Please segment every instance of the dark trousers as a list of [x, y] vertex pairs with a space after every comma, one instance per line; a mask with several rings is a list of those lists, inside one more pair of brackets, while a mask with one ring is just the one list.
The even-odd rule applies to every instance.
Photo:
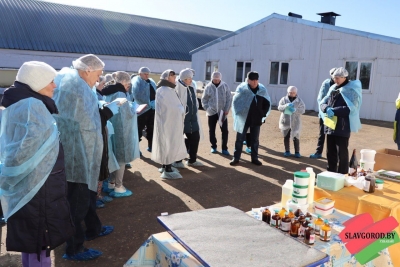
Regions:
[[249, 148], [251, 148], [251, 137], [250, 133], [246, 133], [246, 139], [245, 137], [246, 142], [246, 146]]
[[[348, 145], [349, 141], [349, 137], [344, 137], [331, 135], [327, 135], [327, 155], [328, 165], [327, 170], [333, 172], [344, 174], [348, 174], [349, 162]], [[339, 166], [337, 165], [339, 160]]]
[[200, 136], [199, 131], [195, 131], [197, 132], [187, 133], [185, 133], [186, 136], [185, 143], [189, 156], [189, 163], [193, 163], [196, 162], [197, 158], [198, 146], [199, 146]]
[[323, 119], [319, 118], [319, 134], [317, 146], [316, 153], [318, 154], [322, 154], [324, 146], [325, 138], [324, 125]]
[[[246, 138], [246, 134], [249, 128], [250, 128], [251, 150], [251, 160], [258, 160], [258, 152], [259, 140], [260, 126], [254, 126], [252, 127], [245, 125], [242, 133], [237, 133], [235, 145], [234, 157], [237, 161], [238, 160], [240, 159], [243, 147], [243, 142]], [[249, 146], [249, 144], [246, 145]]]
[[[291, 129], [290, 129], [287, 134], [284, 138], [284, 142], [285, 150], [286, 152], [290, 152], [290, 141]], [[294, 136], [293, 140], [295, 151], [295, 153], [299, 153], [300, 151], [299, 139], [295, 137]]]
[[155, 111], [151, 109], [142, 114], [143, 115], [138, 116], [138, 129], [139, 139], [140, 141], [143, 135], [142, 133], [144, 128], [146, 127], [146, 137], [148, 141], [148, 146], [151, 150], [152, 146], [153, 133], [154, 125]]
[[[216, 149], [217, 147], [217, 140], [215, 134], [216, 126], [218, 122], [219, 117], [218, 114], [214, 114], [216, 115], [208, 116], [209, 136], [211, 145], [212, 148]], [[223, 124], [220, 128], [222, 133], [222, 150], [228, 150], [227, 144], [228, 140], [228, 132], [229, 134], [228, 127], [228, 119], [226, 119]]]
[[[68, 200], [70, 205], [71, 215], [73, 221], [75, 225], [75, 233], [67, 242], [66, 250], [66, 254], [70, 255], [74, 255], [84, 250], [83, 244], [85, 240], [85, 235], [89, 238], [95, 237], [100, 233], [102, 226], [100, 220], [97, 215], [96, 210], [96, 199], [97, 193], [88, 189], [88, 184], [68, 182]], [[86, 225], [86, 234], [85, 232], [82, 223], [84, 221]]]

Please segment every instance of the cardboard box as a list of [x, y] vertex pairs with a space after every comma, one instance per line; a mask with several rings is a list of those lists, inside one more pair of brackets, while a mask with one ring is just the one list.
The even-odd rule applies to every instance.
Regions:
[[382, 149], [376, 150], [375, 161], [374, 170], [379, 170], [383, 169], [389, 171], [393, 171], [400, 172], [400, 150], [396, 150], [390, 149], [384, 148], [386, 149]]

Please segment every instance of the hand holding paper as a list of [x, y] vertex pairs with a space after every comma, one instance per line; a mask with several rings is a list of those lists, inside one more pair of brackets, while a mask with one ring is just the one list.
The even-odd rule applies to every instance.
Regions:
[[329, 106], [326, 110], [326, 113], [329, 118], [331, 118], [335, 115], [333, 109], [330, 107]]

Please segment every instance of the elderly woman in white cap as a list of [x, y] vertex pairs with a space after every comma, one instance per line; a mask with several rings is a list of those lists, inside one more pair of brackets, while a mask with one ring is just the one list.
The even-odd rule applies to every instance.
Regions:
[[319, 112], [318, 117], [319, 115], [319, 131], [320, 129], [317, 145], [316, 151], [315, 153], [310, 155], [310, 158], [321, 158], [324, 146], [325, 141], [324, 122], [323, 123], [324, 116], [323, 112], [320, 109], [320, 105], [321, 101], [327, 94], [331, 86], [335, 84], [334, 80], [333, 79], [333, 74], [336, 69], [337, 68], [332, 68], [329, 72], [331, 78], [324, 80], [324, 81], [321, 85], [317, 99], [318, 106]]
[[345, 68], [341, 67], [336, 69], [332, 76], [335, 83], [330, 89], [326, 97], [321, 100], [320, 108], [326, 117], [330, 118], [337, 121], [336, 125], [332, 128], [325, 126], [325, 134], [327, 134], [327, 154], [328, 166], [327, 171], [336, 172], [343, 174], [347, 174], [349, 170], [349, 164], [348, 145], [351, 132], [358, 132], [361, 128], [361, 122], [359, 117], [359, 113], [362, 102], [362, 91], [361, 82], [358, 80], [350, 81], [348, 78], [348, 72]]
[[15, 251], [22, 252], [22, 266], [51, 266], [50, 251], [62, 244], [73, 235], [74, 229], [67, 200], [67, 184], [65, 172], [64, 155], [63, 147], [60, 143], [58, 129], [52, 114], [57, 114], [58, 110], [55, 103], [52, 99], [54, 89], [56, 86], [53, 80], [57, 73], [51, 66], [42, 62], [32, 61], [23, 63], [17, 74], [16, 80], [13, 85], [5, 91], [2, 105], [7, 108], [2, 113], [2, 124], [0, 136], [0, 160], [2, 164], [0, 176], [0, 194], [5, 218], [8, 223], [6, 245], [8, 251]]
[[279, 127], [284, 137], [284, 143], [285, 149], [284, 156], [286, 157], [293, 156], [290, 152], [290, 140], [293, 140], [295, 151], [294, 155], [297, 159], [301, 157], [299, 140], [301, 128], [301, 116], [305, 111], [305, 105], [303, 101], [298, 97], [297, 92], [297, 88], [294, 86], [289, 86], [287, 90], [287, 95], [282, 98], [279, 102], [278, 110], [281, 111], [281, 114], [279, 122]]
[[138, 72], [138, 76], [133, 77], [131, 81], [132, 85], [132, 95], [133, 99], [138, 105], [147, 104], [147, 106], [138, 116], [138, 128], [139, 140], [141, 140], [143, 130], [146, 126], [146, 136], [148, 143], [147, 151], [152, 152], [152, 144], [154, 123], [155, 109], [156, 85], [153, 79], [149, 78], [150, 70], [148, 67], [141, 67]]
[[[192, 82], [193, 72], [187, 68], [180, 72], [178, 81], [176, 83], [176, 90], [181, 101], [186, 111], [186, 115], [184, 121], [184, 133], [186, 138], [185, 143], [187, 150], [189, 154], [189, 160], [185, 163], [189, 166], [204, 166], [201, 162], [197, 160], [197, 156], [198, 146], [200, 141], [203, 137], [200, 120], [198, 112], [198, 103], [195, 90], [192, 86]], [[181, 168], [185, 166], [179, 161], [173, 164], [174, 167]]]
[[176, 76], [175, 71], [168, 69], [161, 74], [160, 80], [157, 85], [155, 118], [154, 131], [154, 141], [152, 155], [151, 159], [156, 162], [163, 165], [162, 166], [159, 171], [162, 173], [160, 178], [171, 179], [175, 179], [182, 178], [177, 169], [172, 167], [172, 163], [173, 163], [186, 157], [187, 153], [184, 141], [183, 131], [184, 127], [185, 109], [175, 90], [176, 84], [175, 80]]
[[219, 72], [212, 72], [212, 80], [205, 87], [201, 101], [202, 101], [202, 105], [208, 117], [209, 135], [211, 146], [211, 153], [217, 153], [217, 140], [215, 134], [215, 129], [218, 121], [223, 120], [220, 127], [222, 134], [222, 154], [226, 155], [230, 155], [227, 145], [228, 139], [228, 121], [227, 116], [230, 110], [232, 102], [232, 96], [231, 91], [226, 83], [222, 81], [222, 74]]
[[[90, 54], [81, 57], [72, 62], [74, 69], [64, 67], [54, 79], [57, 87], [54, 93], [54, 98], [60, 113], [55, 116], [60, 132], [60, 136], [65, 148], [66, 173], [68, 184], [68, 198], [71, 208], [71, 216], [76, 228], [75, 235], [67, 241], [65, 259], [82, 261], [95, 259], [103, 254], [99, 251], [94, 249], [88, 249], [83, 246], [84, 241], [107, 235], [113, 231], [113, 226], [103, 226], [96, 212], [96, 206], [98, 182], [108, 178], [109, 174], [108, 165], [108, 138], [106, 128], [107, 120], [118, 113], [118, 107], [115, 102], [107, 106], [99, 108], [97, 99], [92, 90], [102, 73], [105, 64], [95, 55]], [[86, 227], [86, 232], [81, 225], [84, 220]]]

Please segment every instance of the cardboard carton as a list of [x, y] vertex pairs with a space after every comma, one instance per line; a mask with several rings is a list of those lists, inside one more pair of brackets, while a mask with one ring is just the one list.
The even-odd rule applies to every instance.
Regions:
[[400, 150], [396, 150], [390, 149], [384, 148], [386, 149], [380, 149], [375, 152], [377, 152], [375, 156], [375, 163], [374, 168], [375, 170], [379, 170], [383, 169], [389, 171], [393, 171], [400, 172]]

